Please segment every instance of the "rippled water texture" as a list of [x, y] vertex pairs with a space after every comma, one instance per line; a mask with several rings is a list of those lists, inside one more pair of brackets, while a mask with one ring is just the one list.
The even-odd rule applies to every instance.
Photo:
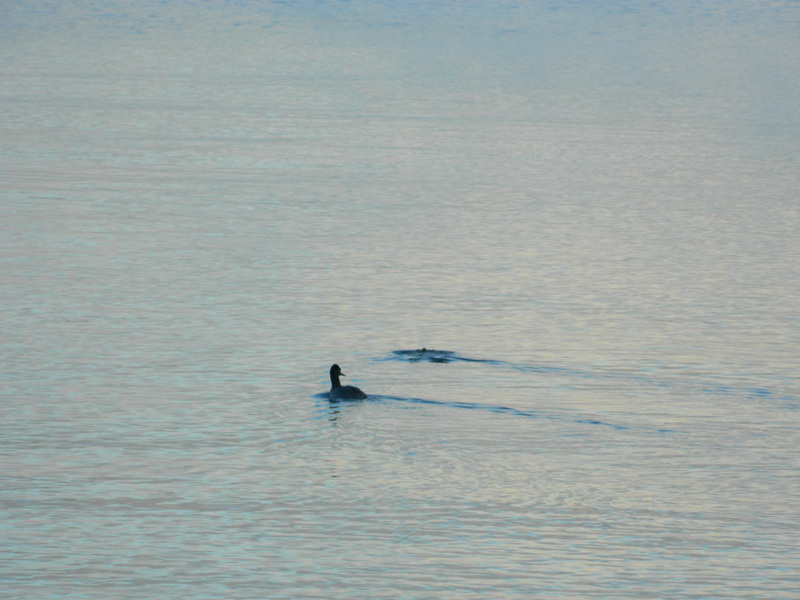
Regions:
[[[798, 238], [800, 6], [795, 2], [302, 2], [5, 2], [0, 8], [0, 194], [1, 510], [0, 597], [28, 600], [110, 598], [528, 599], [796, 599], [800, 590], [798, 444], [800, 396]], [[328, 402], [328, 369], [336, 362], [369, 397], [364, 402]]]

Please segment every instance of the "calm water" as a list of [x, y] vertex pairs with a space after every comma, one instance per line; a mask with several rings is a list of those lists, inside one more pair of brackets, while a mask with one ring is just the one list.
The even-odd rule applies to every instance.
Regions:
[[[800, 433], [800, 197], [800, 5], [796, 2], [299, 2], [30, 2], [3, 3], [0, 30], [2, 334], [0, 598], [624, 599], [660, 598], [795, 599], [800, 593]], [[330, 405], [324, 395], [333, 361], [372, 397], [366, 402]], [[451, 351], [444, 362], [404, 351], [423, 347]]]

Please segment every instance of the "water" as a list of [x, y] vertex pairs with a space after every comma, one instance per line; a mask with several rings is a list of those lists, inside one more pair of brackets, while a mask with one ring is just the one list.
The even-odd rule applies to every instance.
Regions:
[[[774, 600], [798, 596], [798, 411], [800, 395], [798, 298], [799, 8], [795, 2], [605, 3], [160, 2], [129, 5], [78, 0], [56, 4], [17, 2], [0, 8], [2, 131], [2, 529], [2, 598], [737, 598]], [[323, 398], [333, 361], [372, 397], [366, 402], [331, 405]]]

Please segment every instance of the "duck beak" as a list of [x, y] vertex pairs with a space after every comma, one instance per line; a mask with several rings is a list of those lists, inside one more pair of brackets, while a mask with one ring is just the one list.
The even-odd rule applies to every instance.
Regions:
[[342, 377], [346, 376], [346, 374], [340, 371], [340, 376], [344, 376]]

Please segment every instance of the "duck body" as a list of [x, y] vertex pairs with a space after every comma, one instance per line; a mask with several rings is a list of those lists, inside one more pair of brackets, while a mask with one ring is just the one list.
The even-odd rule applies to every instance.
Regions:
[[366, 399], [367, 395], [362, 390], [357, 387], [348, 385], [343, 387], [340, 382], [340, 376], [346, 376], [342, 373], [338, 364], [333, 364], [330, 370], [331, 388], [329, 395], [329, 401], [358, 400]]

